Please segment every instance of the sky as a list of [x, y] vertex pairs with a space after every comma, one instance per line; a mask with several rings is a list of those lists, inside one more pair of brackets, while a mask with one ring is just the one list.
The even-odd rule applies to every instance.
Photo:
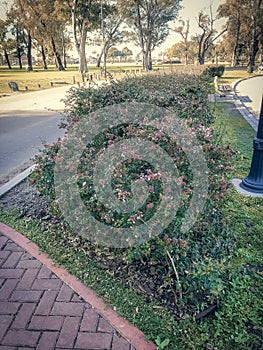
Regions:
[[[196, 18], [198, 13], [201, 9], [208, 14], [210, 3], [212, 6], [214, 17], [216, 16], [216, 12], [218, 5], [225, 2], [225, 0], [182, 0], [180, 4], [182, 8], [179, 12], [178, 16], [185, 20], [189, 18], [190, 22], [190, 36], [198, 33], [198, 27], [196, 22]], [[181, 36], [176, 33], [171, 31], [171, 32], [165, 41], [154, 53], [155, 54], [159, 52], [165, 52], [169, 48], [175, 43], [181, 41]], [[5, 18], [5, 7], [4, 3], [7, 2], [8, 5], [12, 4], [13, 0], [0, 0], [0, 18]], [[134, 45], [125, 43], [126, 44], [120, 45], [120, 48], [127, 46], [135, 53], [140, 50], [135, 47]], [[224, 20], [217, 20], [214, 27], [218, 30], [220, 30], [224, 23]], [[171, 27], [175, 27], [179, 25], [178, 21], [174, 23], [171, 23]]]

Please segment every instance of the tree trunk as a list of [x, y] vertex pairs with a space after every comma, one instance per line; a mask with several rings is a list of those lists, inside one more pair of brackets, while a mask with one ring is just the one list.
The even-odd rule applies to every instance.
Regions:
[[241, 9], [237, 8], [237, 14], [238, 12], [237, 19], [237, 29], [236, 34], [235, 43], [233, 51], [231, 66], [234, 67], [238, 65], [239, 61], [239, 40], [241, 24], [240, 17], [240, 10]]
[[9, 56], [6, 50], [4, 48], [4, 53], [5, 59], [9, 69], [12, 69], [12, 67], [10, 63]]
[[63, 56], [63, 60], [64, 68], [68, 67], [67, 66], [66, 53], [66, 48], [65, 41], [64, 32], [62, 29], [62, 46]]
[[30, 34], [31, 33], [28, 33], [27, 50], [27, 66], [26, 70], [29, 71], [33, 71], [32, 58], [32, 38]]
[[105, 61], [107, 58], [109, 49], [111, 45], [109, 44], [111, 44], [111, 40], [107, 40], [107, 42], [106, 40], [103, 48], [102, 46], [102, 49], [97, 60], [96, 68], [97, 67], [99, 68], [101, 65], [102, 58], [104, 55], [104, 49], [105, 51]]
[[149, 70], [152, 70], [152, 52], [153, 51], [149, 50], [148, 60]]
[[72, 28], [75, 47], [78, 53], [79, 59], [79, 71], [82, 75], [88, 72], [88, 70], [86, 58], [85, 49], [87, 34], [87, 29], [86, 22], [84, 19], [81, 28], [80, 39], [78, 39], [77, 30], [77, 23], [76, 19], [77, 7], [77, 0], [74, 0], [73, 3], [71, 10]]
[[205, 50], [201, 45], [199, 50], [198, 57], [198, 61], [200, 65], [204, 65], [205, 61]]
[[198, 42], [198, 61], [200, 65], [203, 65], [204, 63], [204, 54], [205, 56], [204, 50], [204, 46], [205, 34], [206, 34], [204, 30]]
[[149, 69], [149, 60], [147, 48], [146, 49], [144, 53], [144, 58], [143, 62], [144, 64], [144, 68], [147, 72]]
[[46, 70], [48, 69], [46, 60], [46, 56], [44, 47], [42, 44], [41, 48], [41, 52], [43, 64], [43, 69]]
[[18, 45], [17, 50], [17, 55], [19, 64], [19, 68], [22, 69], [23, 68], [22, 63], [21, 56], [22, 56], [20, 47]]
[[88, 72], [88, 70], [86, 58], [86, 51], [85, 49], [86, 45], [87, 33], [87, 29], [85, 23], [83, 23], [82, 27], [80, 44], [79, 47], [79, 72], [82, 74], [84, 74]]
[[53, 54], [54, 54], [57, 68], [59, 71], [63, 71], [66, 69], [63, 66], [62, 62], [61, 57], [56, 48], [55, 42], [53, 37], [51, 37], [51, 42]]
[[16, 27], [16, 34], [17, 50], [17, 56], [19, 64], [19, 68], [21, 69], [23, 68], [22, 63], [21, 57], [22, 55], [22, 51], [20, 46], [19, 37], [19, 31], [17, 25]]
[[102, 48], [100, 55], [99, 53], [99, 58], [98, 56], [96, 67], [99, 68], [101, 64], [102, 57], [104, 52]]
[[204, 65], [205, 61], [204, 56], [201, 56], [199, 59], [199, 63], [200, 65]]
[[253, 35], [250, 52], [249, 62], [248, 66], [249, 68], [249, 72], [253, 72], [255, 64], [255, 58], [258, 51], [258, 45], [259, 41], [257, 37], [257, 22], [255, 17], [254, 16], [253, 27]]
[[240, 64], [240, 57], [242, 53], [243, 49], [243, 45], [238, 44], [237, 47], [234, 48], [232, 55], [231, 65], [232, 67], [239, 66]]
[[147, 71], [152, 70], [152, 66], [151, 51], [151, 33], [152, 32], [148, 31], [147, 40], [145, 48], [145, 55], [144, 53], [145, 59], [144, 61], [145, 65], [145, 70]]
[[147, 70], [146, 66], [148, 63], [148, 58], [146, 56], [144, 40], [143, 36], [143, 32], [141, 20], [140, 5], [140, 0], [136, 0], [137, 9], [138, 27], [140, 40], [141, 50], [142, 48], [143, 62], [143, 67], [146, 71]]
[[187, 65], [188, 63], [188, 49], [187, 44], [185, 41], [184, 55], [184, 64]]

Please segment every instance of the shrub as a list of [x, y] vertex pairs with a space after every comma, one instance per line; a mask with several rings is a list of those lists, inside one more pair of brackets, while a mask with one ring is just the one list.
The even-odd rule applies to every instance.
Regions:
[[211, 67], [207, 68], [206, 73], [207, 74], [211, 77], [215, 77], [216, 76], [221, 77], [223, 74], [225, 70], [225, 67], [223, 66], [217, 66], [215, 67]]
[[[141, 209], [142, 213], [138, 216], [122, 216], [116, 213], [108, 213], [103, 206], [98, 205], [89, 175], [92, 170], [93, 158], [112, 143], [143, 133], [143, 138], [151, 140], [160, 145], [174, 160], [179, 171], [182, 183], [183, 193], [177, 215], [172, 222], [160, 236], [139, 246], [122, 251], [124, 263], [131, 264], [141, 260], [146, 264], [160, 264], [163, 276], [160, 280], [160, 292], [158, 297], [161, 301], [168, 294], [170, 301], [170, 307], [179, 307], [179, 314], [188, 305], [188, 312], [193, 313], [200, 307], [216, 302], [221, 295], [225, 271], [228, 267], [228, 261], [222, 262], [222, 256], [226, 254], [231, 259], [235, 245], [235, 238], [224, 230], [225, 224], [222, 219], [220, 209], [229, 185], [223, 174], [227, 175], [231, 167], [230, 161], [233, 155], [231, 148], [218, 145], [211, 125], [213, 118], [209, 111], [207, 100], [209, 81], [205, 76], [172, 75], [154, 75], [125, 79], [96, 89], [83, 87], [79, 89], [72, 88], [66, 100], [66, 109], [62, 127], [68, 129], [82, 118], [88, 118], [90, 112], [114, 104], [135, 101], [163, 107], [185, 120], [203, 147], [209, 170], [209, 191], [204, 211], [190, 232], [182, 236], [180, 228], [192, 196], [192, 176], [186, 156], [174, 141], [151, 128], [141, 129], [134, 125], [122, 125], [118, 128], [108, 129], [97, 137], [91, 145], [83, 152], [82, 161], [86, 168], [79, 167], [78, 182], [82, 198], [94, 216], [106, 223], [117, 226], [137, 225], [140, 220], [146, 221], [158, 205], [162, 191], [159, 179], [154, 177], [154, 168], [140, 161], [125, 162], [117, 170], [113, 185], [117, 195], [130, 196], [130, 184], [136, 172], [153, 178], [149, 184], [155, 190]], [[47, 147], [42, 154], [37, 156], [37, 168], [31, 179], [38, 184], [41, 193], [49, 196], [53, 202], [55, 198], [52, 169], [55, 163], [59, 142]], [[174, 296], [180, 300], [179, 305]], [[163, 288], [167, 284], [170, 288]]]

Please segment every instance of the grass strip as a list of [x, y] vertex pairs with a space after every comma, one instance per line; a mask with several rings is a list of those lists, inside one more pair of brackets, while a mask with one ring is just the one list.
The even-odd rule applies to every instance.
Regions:
[[219, 136], [218, 137], [218, 143], [229, 144], [237, 153], [235, 163], [233, 167], [233, 176], [238, 178], [242, 178], [247, 175], [250, 165], [252, 157], [253, 147], [253, 139], [256, 134], [253, 129], [241, 115], [239, 111], [235, 108], [234, 104], [230, 103], [216, 103], [212, 105], [212, 112], [216, 117], [215, 121], [213, 126]]

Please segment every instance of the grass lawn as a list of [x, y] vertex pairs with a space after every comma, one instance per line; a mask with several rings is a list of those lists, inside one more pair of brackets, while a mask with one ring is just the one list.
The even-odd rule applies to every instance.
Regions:
[[[0, 67], [0, 94], [9, 94], [13, 92], [8, 85], [8, 82], [15, 81], [18, 85], [19, 91], [24, 92], [34, 91], [51, 88], [50, 82], [55, 81], [65, 82], [68, 84], [78, 83], [82, 83], [82, 77], [78, 70], [78, 65], [73, 65], [68, 67], [65, 71], [58, 71], [54, 66], [50, 66], [48, 71], [36, 66], [32, 72], [26, 72], [25, 69], [20, 70], [17, 66], [13, 66], [11, 70], [6, 67]], [[126, 75], [142, 74], [143, 72], [141, 65], [130, 63], [132, 64], [124, 63], [109, 63], [107, 67], [107, 72], [113, 76], [113, 78], [120, 79]], [[161, 70], [180, 72], [184, 72], [190, 69], [200, 70], [200, 67], [196, 66], [172, 65], [166, 64], [168, 65], [155, 65], [152, 71]], [[86, 82], [89, 76], [93, 74], [93, 80], [97, 80], [99, 74], [101, 79], [103, 79], [102, 69], [90, 64], [88, 67], [89, 71], [85, 80]], [[61, 85], [55, 84], [54, 88]]]
[[[44, 70], [38, 67], [34, 67], [34, 71], [30, 72], [26, 72], [25, 69], [21, 70], [14, 65], [10, 71], [7, 67], [0, 67], [0, 94], [4, 94], [12, 92], [8, 85], [8, 82], [13, 81], [17, 82], [20, 91], [24, 92], [37, 90], [51, 88], [50, 81], [58, 81], [65, 82], [68, 84], [73, 84], [74, 80], [77, 83], [81, 83], [82, 79], [81, 75], [78, 71], [78, 65], [73, 65], [68, 67], [66, 71], [57, 71], [55, 67], [51, 66], [48, 70]], [[116, 63], [107, 65], [107, 71], [116, 78], [120, 78], [128, 74], [134, 74], [135, 70], [138, 74], [142, 69], [141, 65], [120, 63]], [[233, 68], [227, 67], [222, 77], [218, 81], [220, 85], [230, 84], [239, 79], [254, 76], [259, 73], [248, 74], [245, 67], [239, 68]], [[177, 72], [194, 69], [198, 71], [198, 66], [170, 65], [154, 65], [154, 70], [158, 69]], [[102, 80], [101, 69], [96, 67], [95, 65], [89, 65], [89, 74], [93, 74], [93, 79], [100, 75]]]
[[[51, 88], [50, 82], [55, 81], [65, 82], [68, 84], [78, 83], [82, 83], [82, 79], [81, 75], [78, 71], [78, 66], [76, 65], [74, 66], [70, 66], [64, 71], [57, 71], [54, 67], [50, 67], [48, 70], [44, 70], [38, 67], [34, 67], [34, 70], [31, 72], [26, 72], [25, 69], [21, 70], [17, 67], [14, 67], [10, 70], [5, 67], [0, 67], [0, 93], [8, 93], [12, 92], [7, 83], [14, 80], [18, 85], [20, 91], [34, 91], [44, 89]], [[114, 64], [108, 66], [108, 72], [115, 75], [116, 73], [116, 77], [123, 75], [123, 71], [127, 71], [127, 73], [137, 70], [138, 73], [141, 66], [131, 65], [120, 65]], [[100, 79], [102, 79], [101, 69], [94, 66], [90, 64], [88, 76], [93, 75], [93, 79], [97, 79], [97, 75], [100, 75]], [[59, 86], [58, 84], [53, 86]]]
[[20, 91], [31, 91], [40, 90], [48, 88], [51, 88], [50, 81], [64, 81], [70, 84], [74, 83], [73, 82], [73, 76], [75, 76], [76, 82], [81, 82], [81, 77], [77, 71], [77, 69], [72, 67], [69, 71], [60, 72], [53, 69], [52, 68], [47, 71], [35, 67], [35, 70], [31, 72], [26, 72], [25, 70], [21, 70], [17, 67], [14, 67], [10, 70], [6, 68], [0, 67], [0, 93], [10, 93], [12, 92], [7, 83], [14, 80], [18, 85]]
[[256, 133], [253, 129], [240, 114], [232, 103], [216, 103], [213, 107], [213, 113], [218, 116], [215, 121], [214, 126], [219, 134], [218, 142], [221, 142], [227, 144], [229, 143], [232, 147], [232, 148], [238, 152], [235, 164], [234, 176], [238, 178], [242, 178], [246, 176], [250, 165], [252, 156], [253, 148], [253, 139], [256, 135]]
[[[0, 211], [0, 220], [20, 231], [33, 241], [57, 263], [63, 266], [96, 291], [103, 299], [111, 304], [117, 311], [145, 333], [147, 338], [152, 340], [159, 344], [159, 349], [176, 350], [200, 350], [204, 349], [235, 350], [248, 350], [248, 336], [251, 350], [259, 350], [260, 334], [262, 334], [262, 320], [259, 315], [261, 301], [262, 275], [262, 248], [261, 235], [263, 231], [262, 212], [263, 199], [244, 197], [232, 189], [228, 194], [222, 210], [227, 227], [228, 234], [234, 237], [237, 243], [234, 257], [226, 269], [224, 292], [220, 300], [220, 304], [214, 316], [197, 321], [192, 317], [186, 318], [179, 321], [175, 320], [166, 308], [155, 302], [146, 302], [144, 298], [131, 290], [124, 284], [115, 280], [112, 274], [97, 267], [95, 263], [86, 256], [84, 250], [75, 248], [73, 242], [71, 246], [66, 246], [59, 225], [43, 233], [38, 221], [28, 221], [18, 218], [17, 213]], [[229, 144], [238, 151], [233, 161], [233, 177], [243, 177], [248, 174], [252, 151], [252, 143], [255, 132], [235, 109], [232, 104], [211, 104], [211, 111], [217, 117], [213, 126], [218, 133], [218, 143]], [[211, 345], [211, 338], [215, 340]]]
[[230, 67], [226, 67], [223, 76], [218, 79], [218, 83], [221, 85], [229, 85], [238, 80], [244, 78], [246, 78], [258, 75], [258, 73], [256, 70], [252, 73], [250, 75], [247, 71], [246, 67], [238, 67], [240, 68], [233, 67], [235, 68]]
[[[78, 65], [73, 65], [68, 67], [65, 71], [57, 71], [55, 67], [51, 66], [47, 71], [35, 66], [33, 72], [26, 72], [25, 69], [21, 70], [17, 67], [12, 67], [11, 71], [5, 67], [0, 67], [0, 94], [3, 94], [12, 92], [7, 83], [14, 80], [19, 86], [19, 90], [23, 92], [40, 90], [44, 89], [51, 88], [50, 82], [55, 81], [65, 82], [68, 84], [78, 83], [82, 83], [82, 77], [78, 70]], [[131, 65], [127, 64], [119, 64], [115, 63], [113, 64], [109, 64], [107, 68], [108, 73], [113, 74], [115, 78], [119, 78], [126, 74], [134, 74], [135, 70], [137, 74], [142, 70], [141, 66], [134, 64]], [[97, 80], [99, 74], [101, 79], [103, 79], [101, 68], [98, 68], [94, 65], [89, 65], [89, 71], [85, 80], [93, 74], [93, 80]], [[59, 86], [58, 84], [53, 86]]]

